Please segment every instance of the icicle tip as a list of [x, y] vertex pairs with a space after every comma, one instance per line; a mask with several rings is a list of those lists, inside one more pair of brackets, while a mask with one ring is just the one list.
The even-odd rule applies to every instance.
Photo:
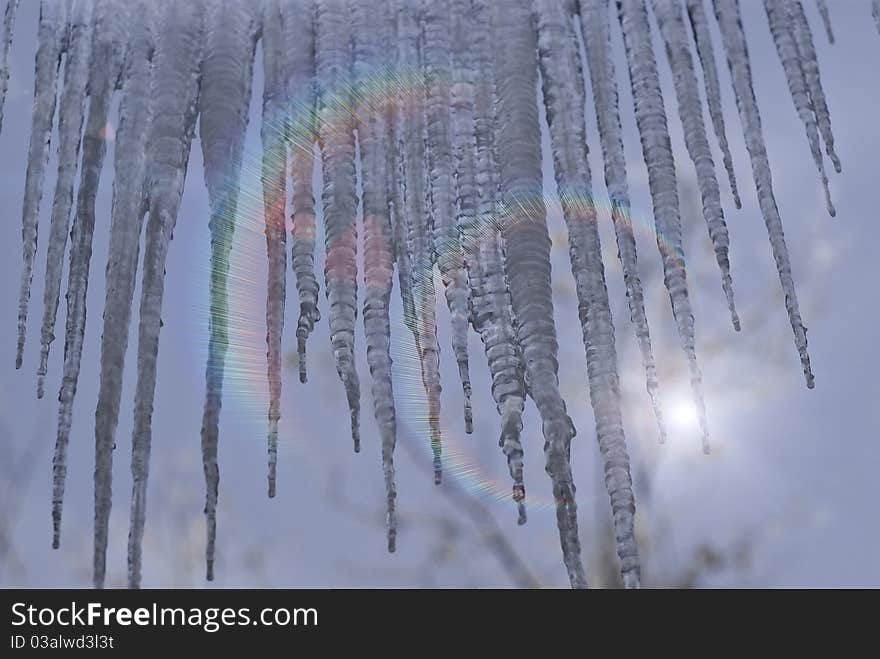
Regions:
[[275, 498], [276, 494], [276, 465], [270, 462], [268, 472], [268, 485], [267, 494], [269, 499]]
[[306, 351], [306, 336], [298, 336], [298, 357], [299, 377], [300, 383], [307, 383]]

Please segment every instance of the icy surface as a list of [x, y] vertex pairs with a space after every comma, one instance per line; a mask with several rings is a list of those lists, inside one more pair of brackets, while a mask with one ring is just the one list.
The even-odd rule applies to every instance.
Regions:
[[[213, 579], [217, 521], [220, 416], [227, 352], [240, 338], [231, 331], [230, 273], [237, 259], [234, 242], [256, 51], [261, 43], [263, 79], [258, 166], [268, 269], [266, 296], [268, 493], [275, 494], [284, 356], [294, 339], [283, 336], [288, 266], [293, 270], [299, 305], [295, 341], [300, 381], [307, 380], [306, 341], [320, 319], [314, 249], [319, 229], [325, 240], [324, 279], [333, 361], [346, 395], [355, 450], [360, 450], [360, 386], [354, 350], [358, 305], [363, 303], [364, 332], [384, 483], [388, 551], [396, 550], [398, 505], [394, 457], [399, 433], [393, 383], [415, 383], [424, 398], [425, 438], [438, 485], [442, 474], [440, 339], [449, 341], [462, 386], [466, 432], [473, 431], [468, 333], [472, 327], [482, 341], [520, 524], [525, 522], [523, 412], [529, 396], [540, 413], [564, 564], [572, 587], [585, 587], [570, 450], [575, 430], [560, 392], [538, 102], [544, 104], [557, 192], [562, 206], [585, 350], [587, 379], [625, 586], [639, 586], [640, 570], [613, 322], [597, 223], [605, 218], [589, 168], [586, 113], [595, 112], [613, 227], [632, 321], [662, 442], [665, 437], [659, 386], [638, 266], [623, 141], [611, 15], [618, 16], [652, 203], [657, 244], [677, 329], [688, 363], [705, 449], [708, 441], [691, 301], [688, 294], [676, 173], [657, 61], [657, 43], [666, 51], [676, 105], [733, 324], [738, 328], [729, 263], [730, 239], [702, 106], [705, 101], [736, 208], [740, 202], [722, 110], [722, 89], [713, 38], [717, 20], [752, 172], [807, 384], [813, 386], [806, 338], [774, 191], [738, 0], [713, 0], [710, 13], [702, 0], [440, 0], [42, 0], [38, 27], [33, 110], [22, 209], [22, 256], [15, 366], [22, 365], [44, 181], [55, 137], [58, 161], [49, 220], [37, 386], [43, 396], [68, 246], [67, 310], [52, 485], [53, 546], [59, 546], [72, 417], [84, 343], [92, 240], [96, 231], [109, 231], [95, 432], [94, 584], [104, 586], [111, 506], [113, 459], [137, 277], [141, 280], [131, 463], [133, 484], [128, 552], [128, 585], [140, 586], [165, 267], [186, 181], [192, 143], [198, 128], [210, 205], [207, 352], [201, 443], [206, 489], [206, 569]], [[833, 215], [824, 160], [841, 171], [813, 34], [802, 0], [764, 0], [770, 33]], [[392, 291], [396, 266], [406, 337], [418, 359], [420, 375], [402, 380], [392, 361]], [[7, 0], [0, 35], [0, 122], [9, 79], [9, 57], [19, 0]], [[113, 199], [109, 218], [96, 217], [96, 196], [114, 124]], [[316, 145], [321, 157], [323, 227], [319, 227], [312, 186]], [[443, 284], [451, 327], [438, 327], [435, 279]], [[827, 2], [815, 4], [830, 42], [834, 39]], [[653, 35], [648, 10], [652, 9], [660, 33]], [[871, 8], [880, 30], [880, 1]], [[588, 110], [587, 77], [594, 107]], [[119, 116], [111, 114], [119, 91]]]

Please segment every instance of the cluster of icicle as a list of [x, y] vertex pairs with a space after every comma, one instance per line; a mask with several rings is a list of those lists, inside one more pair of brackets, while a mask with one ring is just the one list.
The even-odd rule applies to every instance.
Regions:
[[[105, 132], [114, 95], [120, 96], [95, 437], [94, 584], [104, 585], [113, 455], [139, 252], [144, 250], [132, 452], [133, 489], [129, 543], [129, 586], [139, 586], [165, 265], [183, 191], [194, 132], [199, 129], [210, 205], [211, 254], [209, 344], [202, 440], [206, 484], [207, 578], [213, 578], [218, 486], [218, 430], [230, 312], [227, 289], [255, 52], [263, 39], [262, 176], [269, 279], [267, 300], [269, 497], [275, 493], [288, 239], [300, 306], [296, 332], [301, 381], [306, 382], [306, 340], [320, 318], [314, 260], [316, 212], [311, 186], [315, 142], [322, 156], [326, 302], [334, 360], [347, 396], [355, 451], [359, 449], [360, 382], [354, 361], [359, 276], [363, 277], [363, 322], [386, 489], [388, 550], [394, 552], [396, 535], [393, 455], [396, 436], [389, 309], [396, 265], [405, 322], [420, 360], [437, 484], [441, 481], [440, 385], [434, 268], [438, 267], [451, 317], [452, 350], [464, 390], [466, 432], [472, 432], [467, 340], [470, 325], [483, 341], [520, 520], [525, 523], [521, 421], [525, 399], [532, 398], [541, 416], [564, 561], [572, 587], [585, 587], [569, 448], [575, 432], [559, 388], [536, 86], [545, 105], [556, 181], [566, 224], [587, 359], [589, 387], [625, 586], [637, 587], [640, 579], [631, 476], [622, 420], [617, 359], [588, 156], [588, 138], [601, 144], [605, 182], [633, 323], [660, 432], [664, 439], [656, 371], [638, 271], [610, 30], [614, 17], [620, 24], [652, 200], [657, 240], [674, 317], [688, 364], [706, 452], [709, 447], [683, 250], [674, 161], [650, 19], [653, 13], [673, 76], [677, 108], [734, 327], [739, 329], [729, 265], [727, 228], [702, 105], [704, 97], [735, 207], [740, 205], [725, 128], [710, 16], [718, 23], [760, 204], [807, 384], [813, 386], [806, 340], [773, 187], [737, 0], [671, 0], [148, 0], [41, 0], [34, 107], [23, 210], [23, 257], [16, 366], [21, 367], [43, 182], [57, 112], [59, 167], [51, 211], [38, 382], [41, 397], [61, 289], [62, 262], [70, 233], [67, 317], [54, 465], [53, 546], [59, 545], [68, 442], [82, 351], [96, 196], [106, 150]], [[840, 171], [810, 27], [800, 0], [764, 0], [771, 32], [826, 192], [823, 146], [836, 171]], [[17, 0], [8, 0], [3, 24], [0, 80], [4, 96]], [[586, 83], [591, 83], [599, 135], [585, 135]], [[817, 3], [829, 39], [833, 39], [827, 4]], [[363, 272], [357, 266], [358, 230], [363, 235]]]

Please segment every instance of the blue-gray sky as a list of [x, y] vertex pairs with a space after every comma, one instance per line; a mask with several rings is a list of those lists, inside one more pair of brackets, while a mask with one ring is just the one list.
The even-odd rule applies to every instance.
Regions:
[[[739, 335], [731, 330], [710, 244], [693, 198], [694, 175], [684, 147], [664, 52], [657, 48], [687, 227], [687, 254], [714, 453], [704, 457], [688, 417], [686, 373], [660, 274], [651, 227], [650, 204], [617, 25], [613, 25], [628, 162], [643, 275], [671, 438], [658, 448], [607, 216], [601, 218], [609, 291], [613, 299], [625, 398], [625, 421], [634, 462], [646, 584], [681, 584], [704, 544], [732, 560], [701, 579], [703, 585], [880, 586], [880, 524], [874, 507], [880, 496], [880, 426], [877, 343], [877, 167], [880, 133], [875, 123], [880, 92], [874, 68], [880, 48], [867, 0], [830, 2], [838, 43], [829, 47], [812, 2], [807, 2], [843, 170], [830, 184], [839, 217], [829, 219], [801, 124], [793, 108], [760, 1], [743, 0], [743, 12], [773, 176], [809, 337], [817, 388], [805, 389], [756, 197], [726, 68], [719, 59], [727, 127], [744, 207], [734, 210], [722, 171], [718, 170], [730, 232], [732, 269], [744, 327]], [[395, 300], [395, 383], [401, 427], [397, 466], [401, 526], [396, 555], [385, 554], [382, 476], [361, 328], [357, 340], [363, 395], [363, 452], [352, 454], [344, 393], [333, 367], [325, 318], [309, 342], [310, 383], [301, 386], [292, 370], [285, 371], [277, 499], [265, 498], [265, 252], [259, 191], [259, 109], [262, 75], [258, 56], [240, 214], [235, 242], [232, 302], [237, 313], [221, 425], [217, 586], [510, 586], [512, 581], [459, 499], [446, 497], [431, 482], [418, 372]], [[61, 551], [51, 550], [51, 469], [64, 339], [53, 343], [45, 400], [35, 397], [46, 239], [55, 168], [55, 145], [45, 188], [24, 368], [13, 370], [18, 285], [21, 265], [20, 220], [32, 97], [38, 2], [22, 2], [11, 57], [12, 70], [0, 146], [0, 207], [6, 215], [5, 240], [0, 241], [0, 356], [0, 458], [5, 462], [0, 507], [12, 548], [0, 570], [0, 586], [84, 586], [90, 584], [95, 410], [112, 174], [112, 147], [102, 181], [88, 301], [87, 336], [74, 414]], [[199, 143], [196, 139], [168, 268], [159, 364], [144, 562], [144, 586], [203, 585], [203, 480], [199, 443], [207, 337], [208, 211]], [[460, 389], [452, 362], [446, 313], [440, 311], [444, 408], [450, 487], [465, 493], [493, 515], [508, 541], [543, 586], [567, 586], [543, 462], [540, 423], [531, 407], [525, 416], [526, 482], [531, 510], [529, 524], [518, 528], [509, 492], [505, 461], [496, 445], [498, 425], [480, 341], [470, 336], [476, 432], [463, 436]], [[608, 540], [602, 523], [607, 514], [586, 387], [586, 369], [562, 223], [555, 201], [545, 139], [545, 174], [554, 246], [554, 299], [561, 346], [560, 380], [578, 431], [572, 455], [589, 576]], [[131, 335], [116, 452], [107, 585], [124, 586], [131, 482], [129, 464], [136, 332]], [[594, 114], [586, 116], [597, 197], [605, 196]], [[285, 350], [294, 351], [293, 331], [298, 310], [291, 273], [288, 278]], [[62, 299], [56, 333], [61, 336], [66, 308]]]

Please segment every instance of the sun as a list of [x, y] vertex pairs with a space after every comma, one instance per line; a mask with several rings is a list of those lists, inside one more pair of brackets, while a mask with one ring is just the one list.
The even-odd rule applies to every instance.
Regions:
[[669, 423], [676, 429], [681, 431], [688, 430], [699, 430], [699, 415], [696, 406], [692, 400], [683, 397], [675, 400], [670, 407]]

